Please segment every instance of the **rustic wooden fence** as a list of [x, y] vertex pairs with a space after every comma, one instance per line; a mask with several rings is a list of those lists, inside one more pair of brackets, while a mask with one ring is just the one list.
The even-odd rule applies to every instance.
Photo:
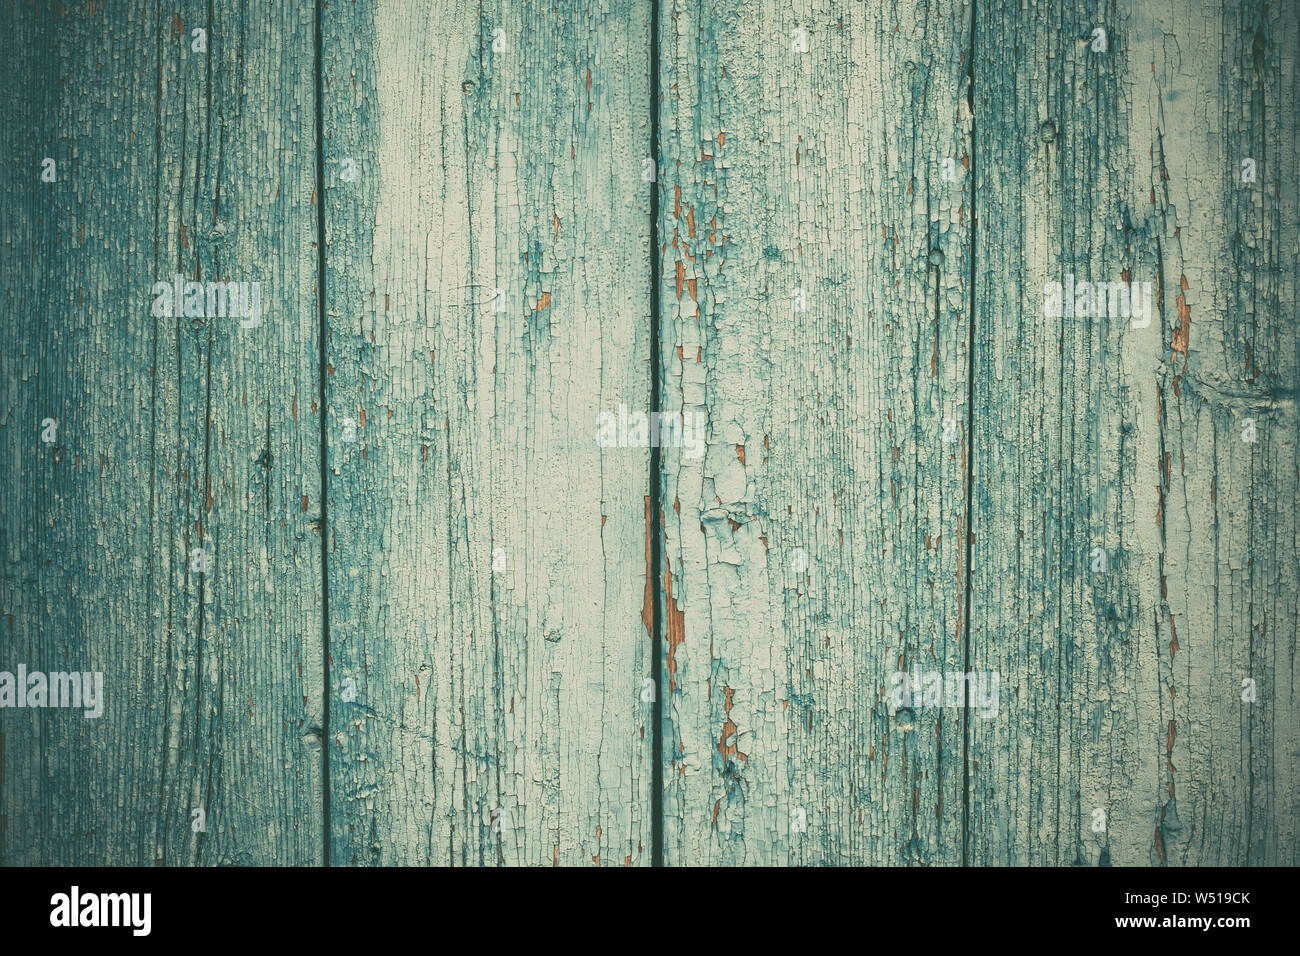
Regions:
[[1269, 865], [1300, 861], [1298, 374], [1300, 14], [1295, 4], [1206, 0], [608, 0], [273, 3], [8, 1], [0, 12], [0, 315], [0, 860], [12, 864], [498, 864]]

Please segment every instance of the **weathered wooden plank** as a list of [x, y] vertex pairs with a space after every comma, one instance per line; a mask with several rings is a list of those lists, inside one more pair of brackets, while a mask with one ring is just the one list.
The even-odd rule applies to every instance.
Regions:
[[966, 63], [971, 12], [965, 4], [695, 3], [678, 0], [661, 6], [663, 404], [668, 412], [707, 419], [707, 446], [664, 448], [665, 741], [665, 861], [671, 864], [959, 863], [963, 782], [961, 708], [909, 706], [890, 699], [893, 673], [961, 672], [962, 654], [970, 248]]
[[[975, 60], [977, 212], [972, 657], [1003, 674], [1004, 719], [971, 723], [969, 862], [975, 864], [1255, 864], [1293, 861], [1296, 796], [1295, 634], [1296, 622], [1296, 335], [1290, 312], [1295, 282], [1295, 11], [1275, 7], [1127, 2], [1096, 12], [1044, 3], [979, 6]], [[1150, 284], [1153, 314], [1148, 327], [1113, 303], [1049, 315], [1047, 282], [1069, 283], [1073, 281]], [[1270, 158], [1254, 187], [1240, 184], [1240, 157], [1252, 151]], [[1259, 419], [1259, 442], [1243, 445], [1236, 433], [1247, 413]], [[1243, 677], [1261, 688], [1255, 705], [1241, 702]]]
[[[0, 42], [3, 98], [3, 282], [6, 342], [0, 361], [0, 669], [103, 672], [103, 714], [96, 720], [67, 709], [0, 709], [6, 764], [0, 794], [7, 823], [0, 845], [5, 863], [52, 864], [309, 863], [320, 859], [322, 842], [320, 743], [310, 730], [321, 723], [320, 541], [311, 523], [319, 508], [319, 426], [310, 408], [316, 385], [312, 14], [284, 7], [258, 13], [191, 3], [144, 9], [9, 3]], [[166, 315], [156, 284], [179, 274], [190, 280], [259, 283], [260, 325], [243, 316]], [[57, 421], [56, 441], [42, 443], [42, 421]], [[195, 572], [193, 549], [208, 549], [207, 571]], [[44, 157], [55, 160], [54, 181], [40, 179]], [[195, 830], [194, 809], [204, 810], [206, 831]]]
[[641, 620], [646, 564], [647, 449], [597, 446], [597, 416], [625, 405], [642, 411], [649, 389], [649, 187], [640, 176], [649, 141], [649, 16], [644, 4], [601, 2], [576, 8], [445, 0], [417, 7], [395, 2], [329, 5], [323, 19], [328, 324], [331, 857], [334, 863], [645, 864], [651, 862], [651, 702], [639, 699], [650, 670], [650, 636]]
[[[1298, 110], [1300, 106], [1300, 10], [1293, 4], [1207, 3], [1156, 8], [1133, 20], [1154, 41], [1142, 50], [1157, 79], [1148, 92], [1160, 175], [1153, 177], [1170, 360], [1159, 368], [1157, 396], [1160, 431], [1159, 516], [1165, 534], [1156, 648], [1160, 651], [1160, 811], [1152, 831], [1152, 860], [1178, 864], [1278, 865], [1300, 862], [1300, 661], [1296, 652], [1300, 619], [1300, 526], [1297, 519], [1300, 357], [1296, 304], [1300, 234]], [[1254, 702], [1243, 686], [1254, 682]]]

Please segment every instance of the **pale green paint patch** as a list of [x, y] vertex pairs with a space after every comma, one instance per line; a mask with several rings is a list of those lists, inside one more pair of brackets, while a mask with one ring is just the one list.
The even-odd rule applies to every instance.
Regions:
[[[371, 13], [348, 7], [326, 11], [326, 130], [329, 339], [332, 857], [336, 863], [648, 864], [651, 860], [652, 703], [641, 701], [642, 680], [651, 673], [650, 637], [640, 621], [645, 561], [646, 450], [596, 445], [597, 415], [625, 404], [644, 411], [648, 393], [648, 188], [639, 178], [648, 135], [648, 19], [622, 3], [544, 17], [518, 6], [433, 5], [413, 20], [410, 5], [385, 2]], [[349, 155], [360, 165], [357, 182], [345, 182], [334, 172]], [[357, 422], [356, 442], [340, 441], [343, 418]], [[357, 689], [354, 703], [341, 699], [346, 680]]]

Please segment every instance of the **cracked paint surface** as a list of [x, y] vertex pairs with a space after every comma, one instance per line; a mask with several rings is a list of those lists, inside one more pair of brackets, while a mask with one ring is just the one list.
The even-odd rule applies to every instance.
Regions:
[[[1122, 0], [1106, 5], [868, 0], [608, 0], [579, 4], [365, 1], [321, 4], [319, 74], [311, 7], [266, 15], [188, 0], [133, 16], [95, 4], [16, 4], [0, 34], [4, 328], [0, 374], [0, 665], [104, 670], [104, 717], [0, 709], [0, 863], [77, 865], [278, 864], [670, 865], [1293, 865], [1300, 805], [1297, 289], [1299, 12], [1294, 4]], [[149, 287], [173, 275], [262, 282], [262, 325], [149, 316]], [[626, 408], [705, 420], [705, 452], [596, 443], [597, 416]], [[1044, 311], [1044, 285], [1065, 280], [1152, 284], [1154, 321]], [[1002, 692], [996, 714], [891, 697], [892, 674], [995, 672]], [[209, 30], [206, 55], [188, 46], [196, 24]], [[43, 155], [57, 159], [57, 182], [38, 180]]]

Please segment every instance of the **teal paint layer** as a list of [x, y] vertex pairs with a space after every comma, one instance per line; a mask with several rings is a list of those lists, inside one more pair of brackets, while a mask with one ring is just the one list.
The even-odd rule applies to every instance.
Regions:
[[[319, 769], [321, 603], [317, 426], [311, 404], [316, 387], [311, 11], [247, 18], [238, 12], [189, 3], [125, 17], [90, 6], [11, 4], [0, 44], [4, 75], [3, 283], [5, 344], [0, 363], [0, 669], [102, 671], [105, 711], [97, 720], [63, 709], [0, 711], [4, 747], [2, 859], [14, 864], [299, 864], [320, 862], [322, 782]], [[243, 329], [240, 317], [154, 317], [152, 286], [179, 273], [191, 279], [261, 282], [261, 325]], [[208, 572], [192, 571], [195, 548], [209, 550]], [[41, 422], [57, 420], [57, 442], [44, 444]], [[39, 178], [46, 156], [56, 160], [56, 181]], [[207, 29], [207, 53], [192, 50], [199, 27]], [[206, 831], [195, 832], [195, 808], [204, 810]]]
[[[980, 865], [1264, 865], [1296, 862], [1296, 538], [1295, 125], [1296, 62], [1296, 10], [1201, 3], [1187, 9], [1128, 3], [1097, 17], [1037, 3], [1019, 12], [981, 5], [977, 31], [977, 372], [972, 583], [973, 657], [1000, 670], [1016, 701], [1006, 720], [971, 724], [969, 861]], [[1149, 283], [1155, 299], [1150, 323], [1116, 314], [1045, 315], [1046, 282], [1091, 281]], [[1241, 181], [1245, 157], [1257, 158], [1257, 181]], [[1256, 442], [1243, 441], [1247, 417], [1257, 422]], [[1244, 681], [1254, 681], [1256, 699], [1245, 702]]]

